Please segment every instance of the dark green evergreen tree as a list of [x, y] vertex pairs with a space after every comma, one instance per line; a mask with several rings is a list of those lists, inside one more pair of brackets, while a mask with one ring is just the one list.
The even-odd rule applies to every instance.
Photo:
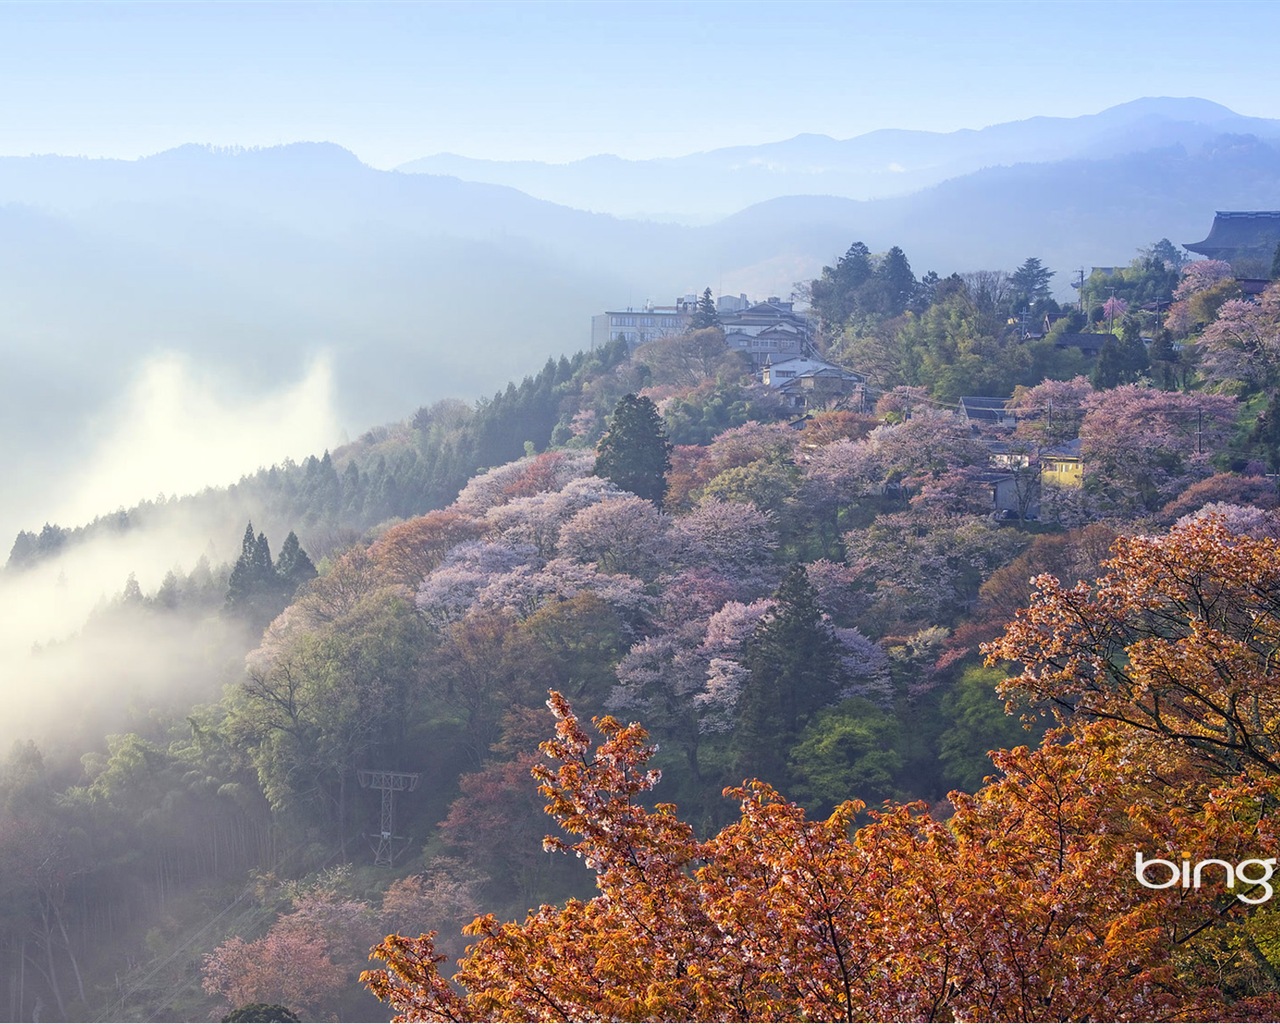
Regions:
[[874, 273], [874, 279], [878, 287], [881, 306], [879, 312], [888, 317], [900, 316], [912, 302], [918, 285], [908, 260], [903, 250], [895, 245], [885, 255]]
[[1161, 330], [1153, 340], [1148, 353], [1148, 358], [1155, 383], [1163, 390], [1176, 390], [1179, 385], [1179, 352], [1174, 346], [1170, 333], [1166, 330]]
[[242, 551], [231, 571], [227, 599], [227, 607], [236, 607], [246, 603], [254, 589], [254, 571], [255, 537], [251, 520], [247, 526], [242, 542]]
[[1270, 271], [1270, 278], [1273, 280], [1280, 280], [1280, 243], [1278, 243], [1274, 253]]
[[19, 532], [9, 554], [8, 563], [10, 567], [17, 568], [36, 561], [39, 553], [37, 535], [24, 530]]
[[268, 620], [283, 609], [282, 589], [272, 561], [269, 544], [264, 534], [255, 534], [251, 521], [247, 526], [242, 542], [242, 551], [231, 571], [225, 604], [228, 609], [254, 620]]
[[1162, 238], [1150, 246], [1139, 250], [1140, 259], [1153, 262], [1157, 262], [1167, 268], [1176, 272], [1180, 270], [1188, 261], [1186, 253], [1181, 251], [1167, 238]]
[[124, 605], [137, 607], [142, 605], [144, 600], [140, 585], [137, 580], [135, 573], [129, 572], [122, 594], [121, 600]]
[[834, 267], [824, 266], [821, 277], [812, 282], [810, 289], [811, 305], [820, 317], [824, 330], [831, 334], [837, 333], [853, 313], [859, 309], [859, 292], [870, 281], [875, 271], [869, 248], [861, 241], [852, 244]]
[[1015, 314], [1027, 309], [1034, 313], [1038, 311], [1036, 307], [1049, 302], [1052, 298], [1049, 281], [1056, 273], [1044, 267], [1039, 258], [1029, 256], [1011, 276], [1010, 281], [1013, 293], [1012, 298], [1012, 308]]
[[711, 290], [708, 286], [699, 300], [690, 321], [690, 330], [696, 330], [720, 326], [720, 321]]
[[275, 573], [282, 585], [286, 598], [291, 598], [298, 588], [317, 576], [317, 570], [308, 555], [301, 546], [295, 533], [291, 530], [283, 544], [275, 564]]
[[1135, 318], [1126, 317], [1123, 323], [1121, 338], [1108, 337], [1101, 350], [1092, 375], [1092, 382], [1097, 389], [1108, 389], [1125, 384], [1135, 383], [1150, 369], [1150, 361], [1140, 334], [1140, 326]]
[[595, 475], [612, 481], [622, 488], [661, 506], [666, 493], [666, 474], [670, 467], [670, 445], [656, 408], [650, 399], [629, 393], [618, 402], [608, 430], [599, 443], [594, 471]]
[[838, 642], [823, 616], [803, 566], [796, 565], [786, 575], [774, 596], [774, 613], [758, 627], [746, 647], [747, 678], [740, 697], [735, 740], [738, 773], [745, 777], [758, 777], [776, 786], [785, 786], [792, 780], [788, 768], [788, 755], [814, 714], [836, 700], [842, 685]]

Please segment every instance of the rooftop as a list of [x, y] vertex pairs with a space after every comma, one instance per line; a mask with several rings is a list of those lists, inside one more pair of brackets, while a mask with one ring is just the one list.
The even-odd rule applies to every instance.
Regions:
[[1184, 244], [1184, 248], [1210, 258], [1226, 259], [1244, 256], [1266, 257], [1271, 255], [1280, 241], [1280, 211], [1218, 211], [1208, 236], [1200, 242]]

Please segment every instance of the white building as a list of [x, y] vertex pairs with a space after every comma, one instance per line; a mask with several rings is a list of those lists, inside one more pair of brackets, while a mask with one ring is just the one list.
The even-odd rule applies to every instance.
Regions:
[[611, 341], [624, 340], [632, 347], [661, 338], [682, 334], [688, 329], [692, 313], [696, 310], [697, 300], [695, 296], [689, 295], [678, 300], [674, 306], [657, 306], [650, 302], [638, 309], [630, 307], [623, 310], [612, 310], [592, 317], [591, 348], [598, 348]]

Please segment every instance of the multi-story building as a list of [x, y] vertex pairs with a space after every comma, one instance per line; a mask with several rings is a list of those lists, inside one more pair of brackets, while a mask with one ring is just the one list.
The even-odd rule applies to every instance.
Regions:
[[687, 330], [693, 313], [697, 306], [697, 296], [687, 294], [670, 306], [657, 306], [648, 301], [643, 307], [609, 311], [592, 317], [591, 347], [598, 348], [611, 341], [624, 340], [632, 347], [661, 338], [682, 334]]
[[[729, 348], [744, 353], [754, 371], [759, 372], [767, 362], [795, 358], [811, 354], [812, 325], [806, 316], [795, 311], [792, 302], [770, 297], [764, 302], [751, 304], [745, 295], [721, 297], [717, 302], [717, 313]], [[690, 294], [676, 300], [673, 306], [657, 306], [650, 302], [641, 307], [607, 311], [592, 317], [592, 347], [598, 347], [612, 341], [625, 340], [631, 347], [687, 331], [698, 305], [698, 296]]]
[[811, 354], [812, 325], [807, 317], [795, 311], [792, 302], [770, 297], [764, 302], [751, 305], [739, 312], [719, 315], [728, 347], [744, 354], [755, 371], [761, 371], [766, 363], [802, 357]]

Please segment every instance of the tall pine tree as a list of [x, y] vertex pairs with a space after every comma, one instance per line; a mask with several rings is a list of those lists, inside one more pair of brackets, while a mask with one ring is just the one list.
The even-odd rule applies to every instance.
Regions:
[[711, 289], [707, 287], [698, 302], [690, 321], [690, 330], [696, 330], [720, 326], [720, 321], [714, 300], [712, 296]]
[[317, 570], [298, 540], [295, 532], [290, 531], [283, 544], [275, 564], [275, 573], [284, 591], [286, 598], [291, 598], [299, 587], [317, 576]]
[[788, 573], [774, 595], [774, 613], [760, 624], [746, 646], [746, 665], [749, 673], [740, 698], [736, 736], [737, 766], [741, 775], [758, 777], [780, 788], [791, 782], [787, 756], [815, 712], [835, 701], [842, 686], [838, 641], [823, 617], [803, 566], [794, 566]]
[[616, 407], [608, 430], [598, 445], [594, 474], [612, 481], [620, 487], [652, 502], [660, 508], [667, 490], [666, 474], [670, 467], [671, 446], [656, 408], [650, 399], [629, 394], [621, 399]]

